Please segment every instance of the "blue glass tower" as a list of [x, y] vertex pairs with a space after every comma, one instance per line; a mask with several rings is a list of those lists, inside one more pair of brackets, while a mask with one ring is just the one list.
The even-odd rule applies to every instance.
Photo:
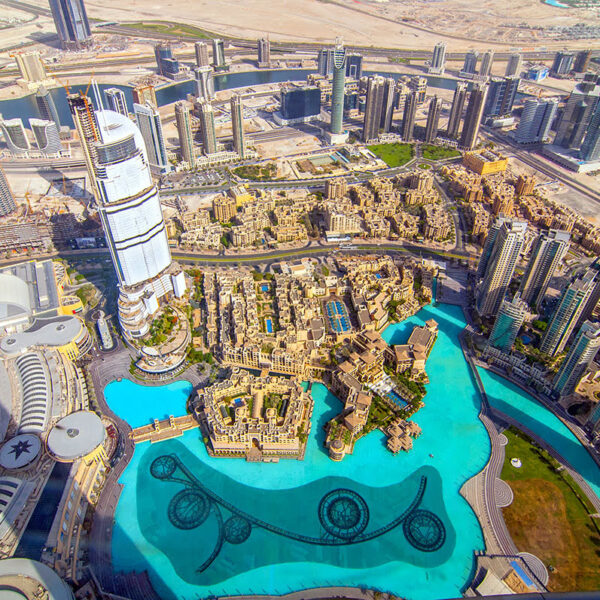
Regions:
[[91, 32], [86, 11], [83, 0], [49, 0], [50, 7], [62, 48], [72, 50], [78, 50], [91, 45], [92, 41]]

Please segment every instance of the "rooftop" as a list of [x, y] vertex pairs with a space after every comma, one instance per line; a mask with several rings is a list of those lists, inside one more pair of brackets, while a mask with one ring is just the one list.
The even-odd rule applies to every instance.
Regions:
[[49, 433], [47, 440], [47, 446], [49, 451], [57, 460], [69, 462], [88, 455], [104, 442], [106, 432], [101, 420], [95, 413], [88, 411], [78, 411], [68, 415], [60, 420]]

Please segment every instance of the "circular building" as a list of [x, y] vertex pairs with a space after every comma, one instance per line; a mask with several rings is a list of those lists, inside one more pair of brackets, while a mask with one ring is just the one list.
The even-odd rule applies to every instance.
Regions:
[[99, 416], [90, 411], [77, 411], [66, 416], [57, 422], [49, 433], [46, 443], [47, 448], [52, 457], [59, 462], [72, 462], [81, 458], [88, 460], [104, 455], [103, 443], [106, 435], [106, 430]]
[[6, 469], [12, 470], [16, 470], [24, 468], [30, 465], [37, 459], [40, 454], [41, 448], [41, 441], [36, 435], [29, 433], [25, 433], [16, 436], [5, 443], [0, 449], [0, 466]]
[[334, 439], [329, 446], [329, 456], [332, 460], [336, 461], [340, 461], [344, 458], [345, 454], [345, 444], [339, 439]]
[[4, 600], [24, 600], [35, 597], [43, 597], [49, 600], [74, 600], [74, 595], [68, 584], [60, 578], [58, 574], [46, 565], [38, 561], [21, 558], [9, 558], [0, 561], [0, 597]]

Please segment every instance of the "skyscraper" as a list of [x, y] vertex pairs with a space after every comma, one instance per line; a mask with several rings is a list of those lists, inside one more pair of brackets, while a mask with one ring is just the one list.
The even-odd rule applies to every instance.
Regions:
[[492, 66], [494, 58], [494, 50], [489, 50], [483, 53], [479, 71], [479, 75], [484, 76], [490, 76], [491, 74]]
[[258, 41], [257, 54], [258, 52], [258, 67], [269, 67], [271, 62], [270, 59], [270, 40], [267, 38], [260, 38]]
[[333, 74], [330, 129], [332, 134], [341, 134], [343, 130], [343, 115], [345, 87], [345, 68], [346, 52], [341, 39], [337, 37], [335, 46], [333, 50]]
[[196, 63], [197, 67], [205, 67], [210, 66], [208, 51], [208, 47], [206, 43], [201, 41], [197, 41], [194, 45]]
[[461, 75], [474, 75], [477, 69], [478, 53], [473, 50], [466, 53], [462, 70], [460, 71]]
[[[99, 140], [99, 132], [95, 114], [94, 108], [89, 97], [82, 94], [69, 94], [67, 98], [74, 124], [79, 137], [87, 168], [90, 174], [95, 173], [95, 167], [96, 151], [95, 142]], [[95, 177], [90, 177], [91, 186], [94, 186], [96, 181]]]
[[104, 94], [106, 101], [108, 109], [128, 117], [129, 114], [125, 95], [123, 91], [117, 88], [109, 88], [104, 90]]
[[142, 105], [134, 103], [133, 107], [137, 125], [141, 133], [145, 146], [149, 165], [152, 171], [163, 173], [168, 173], [171, 169], [167, 156], [164, 138], [160, 116], [156, 107], [149, 103]]
[[57, 155], [62, 151], [62, 146], [60, 141], [59, 132], [55, 122], [51, 121], [33, 118], [34, 119], [29, 119], [29, 124], [34, 136], [37, 146], [41, 153], [48, 155]]
[[439, 42], [434, 48], [432, 58], [428, 70], [429, 73], [434, 74], [443, 74], [445, 71], [446, 49], [446, 44], [443, 42]]
[[40, 86], [37, 91], [35, 97], [36, 102], [41, 118], [45, 120], [54, 121], [59, 129], [61, 125], [57, 109], [51, 94], [44, 86]]
[[594, 286], [581, 312], [578, 323], [579, 326], [586, 320], [599, 320], [600, 314], [600, 259], [597, 258], [588, 268], [590, 275], [594, 280]]
[[573, 68], [574, 73], [585, 73], [588, 69], [591, 58], [592, 50], [588, 49], [577, 52], [574, 63]]
[[518, 53], [511, 54], [507, 63], [505, 74], [506, 77], [520, 77], [522, 69], [523, 63], [523, 59], [522, 54]]
[[417, 105], [419, 105], [425, 102], [427, 90], [427, 78], [416, 75], [418, 76], [412, 76], [408, 84], [408, 86], [411, 90], [415, 92]]
[[148, 102], [154, 106], [158, 106], [155, 89], [153, 85], [140, 85], [132, 88], [132, 96], [133, 102], [142, 105]]
[[207, 155], [216, 153], [218, 149], [215, 129], [213, 108], [211, 103], [207, 101], [200, 101], [200, 111], [201, 133], [204, 154]]
[[487, 266], [483, 280], [479, 288], [477, 298], [477, 310], [480, 315], [484, 316], [496, 314], [506, 294], [522, 249], [524, 244], [527, 222], [505, 219], [497, 233]]
[[212, 39], [213, 57], [213, 66], [216, 71], [227, 70], [228, 66], [226, 62], [225, 53], [225, 48], [223, 40], [216, 38]]
[[432, 143], [437, 138], [439, 126], [439, 121], [442, 105], [442, 99], [434, 95], [430, 102], [428, 111], [425, 134], [425, 139], [426, 143]]
[[404, 109], [402, 125], [402, 137], [405, 142], [409, 142], [413, 140], [415, 120], [416, 119], [417, 101], [417, 93], [413, 91], [407, 95]]
[[553, 356], [563, 350], [580, 317], [594, 286], [594, 275], [588, 271], [581, 276], [576, 278], [564, 288], [558, 301], [540, 345], [540, 351]]
[[281, 91], [281, 116], [288, 122], [305, 122], [311, 119], [319, 116], [321, 109], [321, 89], [315, 86], [304, 86], [302, 87], [283, 87]]
[[522, 300], [532, 306], [534, 310], [538, 310], [547, 291], [551, 279], [569, 249], [570, 233], [554, 229], [539, 235], [533, 248], [530, 259], [521, 282], [520, 291]]
[[509, 115], [512, 110], [520, 81], [519, 78], [504, 77], [506, 78], [493, 77], [490, 82], [487, 94], [487, 98], [484, 109], [485, 116], [500, 116]]
[[581, 146], [580, 155], [584, 161], [596, 161], [600, 159], [600, 102], [597, 106], [588, 126], [586, 134]]
[[16, 210], [16, 205], [13, 194], [3, 169], [0, 165], [0, 216], [5, 216]]
[[464, 121], [462, 133], [460, 140], [460, 146], [468, 150], [473, 149], [477, 144], [480, 126], [487, 92], [487, 88], [485, 84], [475, 84], [470, 94]]
[[368, 78], [367, 91], [363, 129], [363, 141], [368, 141], [378, 139], [380, 125], [382, 118], [383, 99], [385, 86], [385, 81], [383, 77], [377, 75]]
[[79, 50], [89, 46], [93, 43], [91, 32], [85, 7], [83, 0], [49, 0], [50, 7], [62, 48], [70, 50]]
[[157, 66], [158, 75], [173, 79], [179, 74], [180, 68], [179, 61], [173, 57], [171, 46], [169, 42], [159, 42], [154, 46], [154, 50]]
[[517, 293], [512, 301], [502, 300], [495, 322], [489, 338], [489, 344], [494, 347], [499, 349], [504, 352], [509, 352], [513, 345], [527, 313], [528, 309], [527, 304], [520, 299]]
[[186, 162], [188, 166], [193, 167], [195, 163], [195, 158], [191, 125], [190, 109], [185, 101], [179, 101], [175, 103], [175, 114], [176, 126], [178, 134], [180, 147], [180, 154], [182, 161]]
[[526, 144], [543, 142], [548, 139], [551, 127], [557, 111], [558, 103], [556, 99], [529, 99], [525, 101], [523, 110], [519, 124], [515, 132], [515, 138], [518, 143]]
[[392, 127], [394, 108], [396, 88], [396, 83], [394, 79], [389, 77], [384, 80], [384, 86], [382, 104], [381, 113], [380, 128], [386, 133], [391, 131]]
[[505, 221], [510, 220], [508, 217], [501, 215], [494, 220], [489, 229], [482, 251], [478, 265], [477, 274], [477, 279], [481, 279], [485, 276], [495, 243], [497, 235]]
[[346, 76], [357, 80], [362, 77], [363, 61], [362, 55], [358, 54], [348, 54], [346, 58]]
[[459, 81], [456, 87], [453, 98], [452, 105], [448, 121], [447, 132], [448, 137], [458, 140], [463, 111], [468, 92], [467, 82]]
[[596, 323], [592, 323], [586, 320], [581, 327], [553, 382], [553, 389], [561, 396], [566, 396], [572, 394], [591, 363], [594, 359], [600, 347], [600, 326]]
[[318, 71], [321, 76], [327, 77], [333, 73], [333, 49], [329, 48], [324, 48], [319, 50], [317, 62], [318, 62]]
[[231, 98], [231, 115], [232, 123], [233, 143], [234, 149], [238, 154], [241, 159], [246, 158], [246, 153], [244, 131], [243, 122], [244, 124], [243, 105], [241, 95], [235, 94]]
[[575, 86], [568, 99], [557, 127], [557, 131], [554, 143], [565, 148], [576, 149], [580, 147], [598, 103], [600, 95], [600, 85], [598, 85], [596, 75], [589, 74], [584, 77], [584, 81]]
[[560, 51], [556, 53], [551, 69], [551, 73], [555, 75], [565, 75], [569, 74], [572, 69], [575, 57], [574, 52], [562, 52]]
[[14, 155], [21, 156], [27, 154], [30, 148], [30, 144], [22, 120], [18, 118], [4, 120], [0, 113], [0, 126], [9, 150]]
[[45, 80], [47, 77], [45, 66], [40, 57], [40, 53], [36, 51], [30, 51], [28, 52], [18, 52], [14, 54], [15, 60], [22, 79], [28, 82], [36, 82]]
[[194, 68], [194, 72], [196, 81], [196, 94], [198, 98], [202, 98], [208, 100], [212, 100], [215, 95], [213, 71], [209, 65], [204, 67], [200, 67]]

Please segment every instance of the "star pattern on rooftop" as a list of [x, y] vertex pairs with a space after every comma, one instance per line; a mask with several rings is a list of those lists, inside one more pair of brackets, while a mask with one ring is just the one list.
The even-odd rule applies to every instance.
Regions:
[[30, 454], [31, 442], [27, 440], [21, 440], [16, 443], [12, 445], [9, 454], [15, 454], [15, 460], [18, 460], [21, 454], [25, 453]]

